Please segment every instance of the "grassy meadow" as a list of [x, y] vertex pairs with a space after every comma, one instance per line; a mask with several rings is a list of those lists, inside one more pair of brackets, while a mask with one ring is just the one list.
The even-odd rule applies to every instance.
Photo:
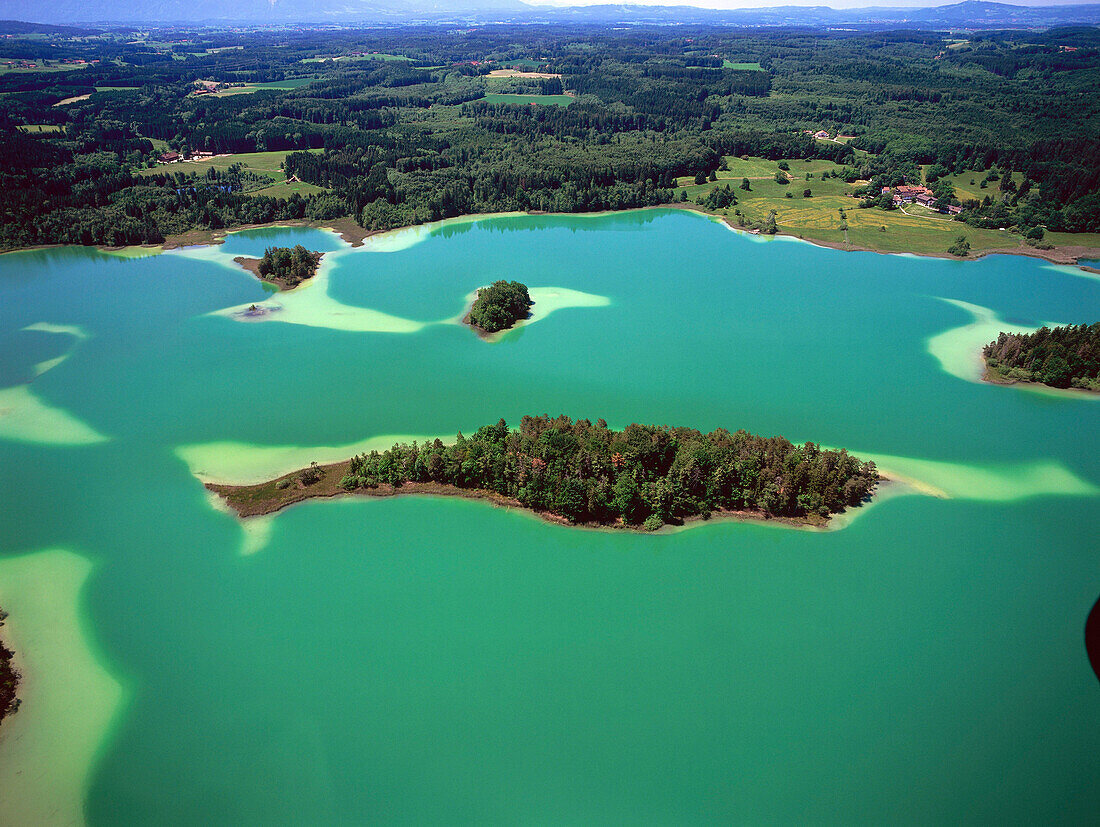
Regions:
[[[323, 188], [308, 183], [293, 181], [285, 181], [285, 174], [282, 165], [290, 151], [272, 151], [268, 152], [241, 153], [183, 162], [166, 166], [159, 165], [155, 168], [139, 170], [136, 175], [147, 176], [165, 172], [195, 172], [201, 175], [209, 166], [222, 171], [236, 163], [240, 163], [244, 170], [272, 179], [272, 184], [267, 187], [249, 192], [251, 196], [262, 195], [285, 198], [296, 192], [302, 195], [324, 192]], [[320, 152], [320, 150], [308, 150], [312, 152]]]
[[574, 101], [573, 97], [566, 95], [533, 95], [511, 94], [487, 94], [480, 100], [495, 104], [527, 104], [568, 106]]

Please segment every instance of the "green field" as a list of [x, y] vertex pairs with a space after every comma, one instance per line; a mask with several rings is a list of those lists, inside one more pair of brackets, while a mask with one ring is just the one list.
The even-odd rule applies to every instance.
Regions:
[[[950, 175], [945, 177], [953, 186], [960, 201], [984, 199], [987, 195], [995, 199], [1000, 197], [1002, 193], [1000, 180], [989, 182], [984, 189], [979, 186], [987, 173], [987, 169], [981, 171], [967, 171], [957, 175]], [[1017, 172], [1013, 175], [1016, 185], [1022, 183], [1023, 175]], [[929, 165], [924, 165], [921, 169], [923, 177]]]
[[265, 89], [290, 90], [299, 88], [315, 81], [315, 77], [297, 78], [278, 81], [259, 83], [248, 84], [257, 89]]
[[231, 87], [214, 92], [210, 97], [218, 98], [246, 94], [252, 94], [261, 91], [256, 86], [250, 85], [245, 86]]
[[309, 77], [259, 83], [250, 83], [243, 86], [232, 87], [215, 92], [211, 97], [224, 97], [245, 94], [250, 94], [265, 90], [291, 90], [299, 88], [315, 81], [316, 77]]
[[64, 131], [64, 126], [53, 124], [30, 124], [17, 127], [23, 132], [32, 134], [51, 133], [58, 133]]
[[141, 87], [133, 86], [124, 87], [100, 86], [95, 86], [95, 93], [114, 93], [133, 92], [140, 91]]
[[[270, 152], [242, 153], [193, 161], [189, 161], [137, 171], [137, 175], [146, 176], [169, 172], [195, 172], [201, 174], [210, 167], [223, 171], [235, 163], [240, 163], [244, 170], [272, 179], [272, 184], [266, 188], [249, 192], [248, 195], [266, 195], [285, 198], [294, 192], [305, 194], [324, 192], [322, 188], [306, 183], [285, 181], [285, 174], [282, 165], [290, 151], [272, 151]], [[312, 152], [319, 152], [322, 150], [308, 150]]]
[[527, 71], [533, 71], [546, 64], [542, 62], [530, 59], [515, 59], [517, 60], [506, 61], [502, 65], [508, 68], [512, 68]]
[[733, 62], [728, 60], [723, 60], [723, 64], [722, 68], [727, 69], [764, 71], [758, 62]]
[[[739, 184], [742, 178], [748, 178], [752, 181], [759, 180], [771, 180], [779, 169], [777, 161], [751, 156], [743, 159], [735, 156], [724, 156], [729, 169], [716, 171], [719, 181], [735, 181]], [[815, 175], [809, 186], [820, 185], [819, 176], [827, 170], [839, 171], [842, 167], [828, 160], [791, 160], [787, 162], [790, 168], [785, 174], [792, 180], [792, 186], [803, 182], [807, 174]], [[677, 187], [687, 187], [690, 195], [694, 197], [696, 188], [691, 177], [684, 177], [677, 180]], [[698, 191], [704, 192], [710, 189], [710, 184], [698, 187]]]
[[479, 100], [495, 104], [520, 104], [555, 105], [565, 107], [570, 105], [576, 99], [567, 95], [530, 95], [508, 94], [488, 94]]
[[246, 193], [250, 196], [268, 196], [278, 198], [287, 198], [295, 192], [302, 196], [326, 192], [324, 188], [309, 183], [297, 181], [289, 181], [276, 183], [269, 187], [260, 190], [256, 190]]

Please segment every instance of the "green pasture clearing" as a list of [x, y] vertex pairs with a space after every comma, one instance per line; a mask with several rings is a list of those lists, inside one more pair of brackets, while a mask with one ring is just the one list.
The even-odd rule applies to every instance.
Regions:
[[[980, 184], [987, 174], [988, 170], [980, 171], [966, 171], [957, 175], [944, 176], [955, 189], [956, 195], [961, 201], [972, 200], [983, 200], [987, 195], [997, 200], [1002, 194], [1001, 183], [1007, 176], [1002, 173], [1002, 180], [988, 182], [985, 188], [981, 188]], [[1023, 177], [1022, 173], [1014, 173], [1012, 176], [1017, 186], [1022, 183]], [[928, 169], [928, 165], [921, 165], [922, 178]], [[1033, 187], [1032, 192], [1037, 192], [1039, 188]]]
[[210, 97], [224, 97], [245, 94], [250, 94], [265, 90], [280, 90], [287, 91], [299, 88], [315, 81], [315, 77], [256, 83], [249, 83], [242, 86], [231, 87], [214, 92]]
[[488, 94], [479, 100], [495, 104], [513, 104], [528, 105], [532, 104], [543, 105], [555, 105], [563, 107], [569, 106], [575, 99], [569, 95], [531, 95], [509, 94]]
[[147, 138], [152, 144], [155, 151], [164, 152], [169, 150], [169, 146], [167, 140], [152, 138]]
[[65, 128], [61, 125], [53, 124], [28, 124], [19, 126], [18, 129], [26, 133], [32, 134], [53, 133], [63, 132]]
[[[752, 181], [763, 180], [773, 179], [776, 172], [780, 171], [777, 161], [751, 156], [745, 159], [734, 156], [726, 156], [725, 160], [729, 169], [715, 172], [720, 183], [735, 182], [739, 184], [743, 178], [748, 178]], [[834, 178], [822, 183], [820, 176], [824, 171], [837, 171], [843, 168], [830, 160], [815, 159], [811, 160], [787, 160], [790, 169], [784, 173], [792, 182], [791, 186], [800, 185], [799, 192], [807, 186], [820, 186], [824, 183], [830, 184], [834, 183]], [[684, 177], [677, 180], [677, 187], [687, 187], [691, 196], [695, 187], [693, 177]], [[709, 184], [698, 187], [698, 191], [705, 192], [710, 188]], [[815, 177], [807, 184], [804, 177], [809, 173]], [[846, 188], [845, 182], [835, 181]]]
[[[299, 182], [286, 182], [282, 165], [287, 155], [294, 150], [248, 153], [241, 153], [193, 161], [189, 161], [137, 171], [137, 175], [147, 176], [166, 172], [203, 173], [210, 167], [223, 171], [236, 163], [241, 163], [243, 170], [273, 179], [271, 186], [250, 192], [249, 195], [271, 195], [277, 197], [286, 197], [292, 192], [296, 191], [303, 194], [311, 192], [322, 192], [321, 188]], [[317, 149], [310, 152], [321, 152]]]
[[1044, 237], [1044, 241], [1060, 246], [1082, 246], [1094, 248], [1100, 248], [1100, 233], [1075, 233], [1047, 232]]
[[722, 68], [727, 69], [750, 71], [763, 71], [763, 69], [758, 62], [733, 62], [727, 59], [724, 59]]
[[902, 206], [903, 211], [911, 216], [922, 217], [942, 221], [952, 221], [951, 216], [941, 213], [934, 209], [916, 203], [913, 203]]
[[518, 59], [502, 63], [504, 67], [523, 70], [527, 71], [534, 70], [541, 66], [546, 65], [545, 61], [540, 62], [532, 59]]
[[278, 198], [289, 198], [292, 194], [307, 195], [327, 192], [324, 188], [309, 183], [297, 181], [287, 181], [277, 183], [263, 189], [251, 191], [247, 195], [254, 196], [266, 196]]
[[277, 81], [258, 83], [248, 84], [257, 89], [291, 90], [299, 88], [315, 81], [318, 78], [312, 77], [307, 78], [296, 78]]
[[253, 94], [261, 90], [257, 87], [252, 85], [244, 85], [246, 86], [231, 87], [214, 92], [208, 96], [218, 98], [246, 94]]

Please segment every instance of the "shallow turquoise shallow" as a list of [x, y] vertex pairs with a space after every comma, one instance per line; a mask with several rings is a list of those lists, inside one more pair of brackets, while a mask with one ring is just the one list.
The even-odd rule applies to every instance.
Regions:
[[[1100, 807], [1100, 688], [1084, 655], [1082, 624], [1100, 589], [1100, 498], [1051, 495], [1007, 503], [904, 497], [884, 502], [843, 530], [821, 534], [724, 522], [660, 537], [570, 530], [474, 502], [439, 499], [312, 502], [277, 516], [267, 548], [242, 557], [236, 521], [214, 510], [175, 447], [220, 440], [270, 445], [338, 445], [385, 433], [443, 434], [532, 413], [749, 430], [883, 454], [974, 464], [1053, 462], [1100, 486], [1100, 404], [966, 382], [944, 372], [925, 346], [930, 336], [970, 320], [937, 296], [989, 307], [1012, 324], [1100, 319], [1100, 282], [1015, 256], [960, 262], [832, 251], [780, 239], [763, 244], [691, 215], [650, 211], [597, 218], [504, 218], [442, 229], [404, 251], [340, 253], [331, 263], [331, 294], [340, 301], [426, 322], [457, 315], [468, 292], [498, 277], [609, 296], [610, 306], [565, 309], [489, 345], [458, 325], [432, 325], [415, 334], [359, 333], [274, 323], [245, 324], [207, 313], [269, 296], [253, 278], [224, 264], [277, 242], [341, 251], [337, 237], [317, 230], [267, 230], [234, 235], [206, 259], [173, 254], [126, 260], [78, 248], [0, 256], [0, 388], [30, 381], [35, 394], [111, 439], [75, 448], [0, 441], [0, 463], [8, 480], [0, 516], [0, 557], [63, 545], [96, 562], [81, 610], [102, 662], [129, 690], [92, 773], [85, 806], [89, 823], [605, 822], [690, 823], [701, 821], [863, 823], [1090, 821]], [[33, 366], [73, 348], [72, 336], [22, 329], [37, 322], [81, 326], [89, 335], [65, 362], [35, 378]]]

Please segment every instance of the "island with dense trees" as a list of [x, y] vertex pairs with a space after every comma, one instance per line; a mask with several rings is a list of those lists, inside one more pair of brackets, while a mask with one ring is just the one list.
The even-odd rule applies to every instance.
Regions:
[[467, 323], [482, 333], [494, 333], [511, 328], [519, 321], [527, 318], [530, 314], [530, 308], [534, 303], [531, 299], [526, 285], [515, 281], [509, 282], [498, 280], [488, 287], [478, 289], [477, 294], [466, 319]]
[[511, 430], [503, 419], [445, 445], [441, 440], [395, 445], [328, 466], [314, 465], [267, 482], [244, 486], [207, 484], [242, 517], [264, 515], [305, 499], [353, 493], [388, 495], [403, 493], [459, 494], [526, 509], [561, 523], [654, 530], [690, 520], [726, 516], [748, 519], [778, 519], [799, 525], [824, 526], [833, 515], [867, 501], [881, 478], [873, 462], [864, 462], [842, 450], [825, 450], [814, 444], [796, 445], [781, 437], [765, 437], [719, 429], [706, 434], [690, 428], [631, 424], [619, 432], [598, 421], [523, 416], [519, 430]]
[[[0, 639], [0, 724], [6, 717], [17, 710], [19, 702], [16, 693], [20, 677], [13, 665], [14, 653], [6, 647], [2, 639]], [[0, 627], [6, 618], [6, 613], [0, 608]]]
[[268, 247], [261, 259], [238, 257], [233, 259], [263, 280], [284, 289], [291, 289], [314, 276], [324, 253], [309, 251], [300, 244], [292, 248], [282, 247]]
[[987, 370], [986, 379], [999, 383], [1039, 383], [1053, 387], [1100, 392], [1100, 322], [1089, 325], [1072, 325], [1049, 328], [1045, 326], [1030, 334], [1000, 332], [996, 341], [989, 343], [983, 350]]

